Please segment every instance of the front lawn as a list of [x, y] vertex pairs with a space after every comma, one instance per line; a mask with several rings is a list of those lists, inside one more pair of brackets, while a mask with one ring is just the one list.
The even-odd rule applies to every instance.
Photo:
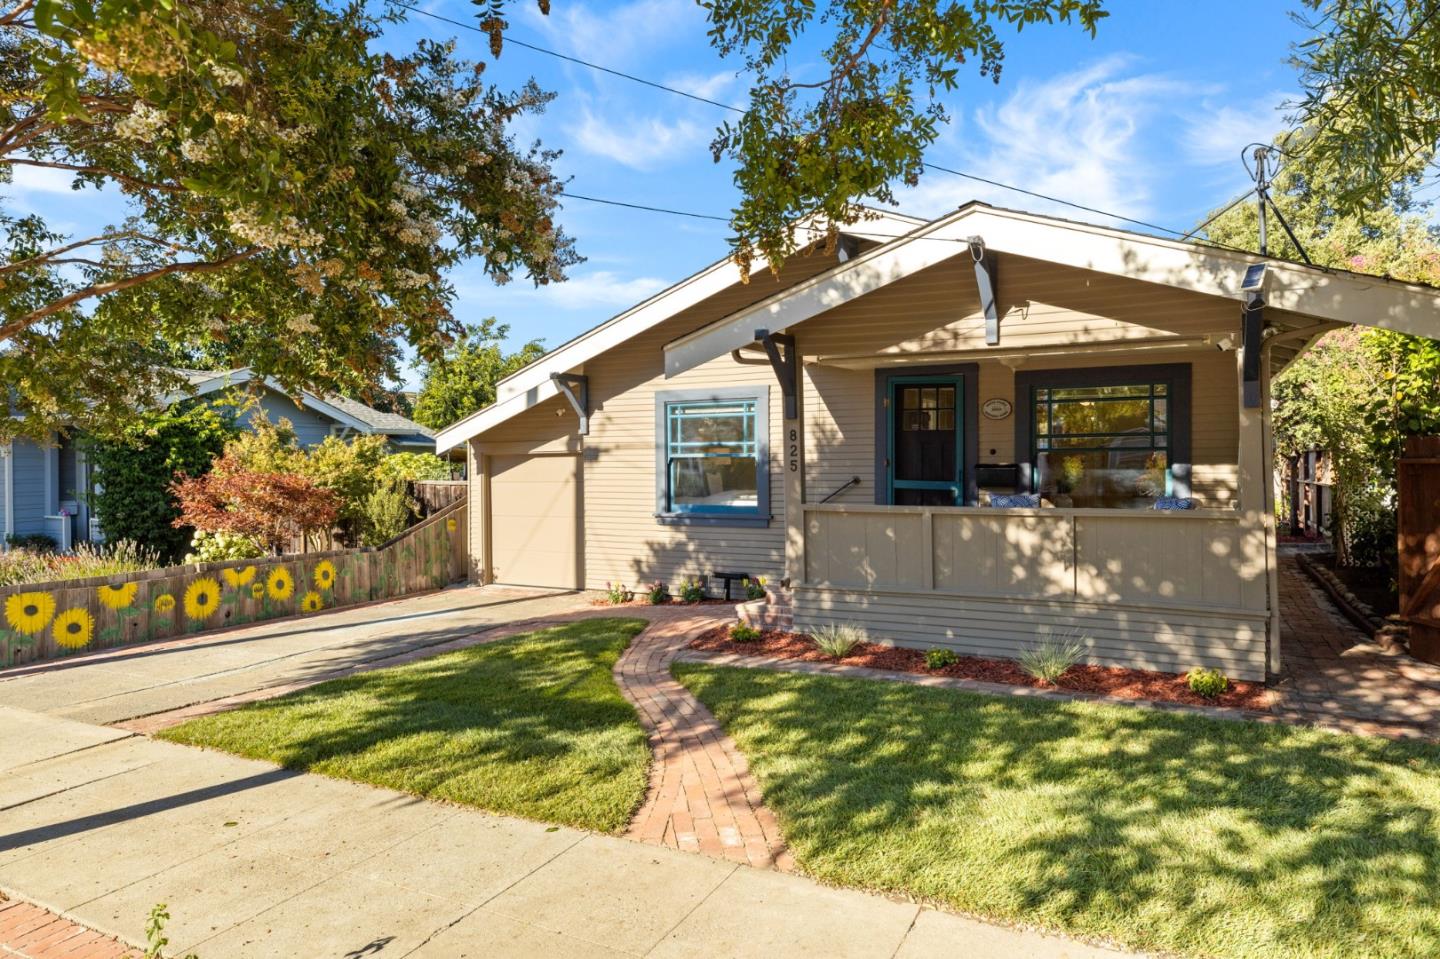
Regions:
[[1275, 725], [1229, 722], [1143, 709], [991, 697], [875, 681], [679, 663], [675, 675], [712, 710], [746, 755], [803, 871], [826, 882], [914, 895], [974, 915], [1114, 940], [1133, 948], [1215, 957], [1434, 957], [1440, 954], [1440, 746], [1389, 742]]
[[187, 722], [159, 734], [175, 742], [211, 747], [289, 767], [476, 806], [490, 811], [608, 832], [622, 831], [645, 792], [650, 750], [634, 709], [621, 695], [610, 673], [619, 656], [646, 623], [635, 619], [594, 619], [546, 629], [393, 668], [372, 671], [318, 685], [290, 695]]

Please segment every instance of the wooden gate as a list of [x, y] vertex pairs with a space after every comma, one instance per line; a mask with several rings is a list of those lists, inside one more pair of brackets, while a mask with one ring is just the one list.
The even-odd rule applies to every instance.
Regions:
[[1440, 663], [1440, 436], [1406, 437], [1402, 455], [1397, 465], [1398, 502], [1397, 529], [1399, 612], [1410, 623], [1410, 652], [1418, 658], [1433, 663]]

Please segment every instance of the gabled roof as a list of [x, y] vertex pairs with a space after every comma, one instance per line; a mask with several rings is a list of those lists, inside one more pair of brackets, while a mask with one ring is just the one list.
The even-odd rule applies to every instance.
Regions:
[[[320, 396], [303, 391], [299, 398], [303, 405], [361, 433], [397, 436], [414, 435], [432, 437], [434, 432], [404, 416], [378, 410], [358, 401], [335, 395]], [[162, 398], [163, 405], [228, 389], [255, 381], [258, 377], [248, 367], [233, 370], [211, 371], [178, 369], [174, 371], [191, 383], [188, 389], [170, 394]], [[282, 386], [270, 377], [261, 381], [267, 388], [280, 395], [288, 395]]]
[[[560, 346], [497, 384], [497, 402], [441, 430], [436, 436], [436, 452], [444, 452], [559, 394], [551, 375], [578, 371], [585, 362], [673, 317], [688, 308], [741, 281], [740, 270], [729, 256], [725, 257]], [[869, 241], [888, 239], [923, 225], [925, 220], [888, 211], [866, 209], [867, 218], [841, 228], [842, 234]], [[806, 223], [796, 228], [798, 233], [810, 235], [806, 241], [824, 236], [823, 226]]]
[[1323, 324], [1352, 324], [1374, 326], [1440, 339], [1440, 289], [1369, 275], [1305, 265], [1286, 260], [1000, 208], [973, 201], [954, 212], [677, 339], [664, 347], [667, 378], [755, 342], [755, 329], [786, 330], [834, 308], [955, 256], [968, 254], [967, 238], [979, 236], [987, 249], [1241, 301], [1240, 286], [1248, 266], [1264, 262], [1267, 268], [1266, 306], [1313, 318]]

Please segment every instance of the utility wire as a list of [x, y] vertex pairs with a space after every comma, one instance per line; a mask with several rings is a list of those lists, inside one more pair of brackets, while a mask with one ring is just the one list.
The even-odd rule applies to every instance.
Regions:
[[[1188, 233], [1033, 191], [1002, 182], [931, 163], [926, 162], [922, 165], [928, 169], [986, 184], [994, 187], [1112, 219], [1140, 226], [1184, 239], [1199, 230], [1193, 230]], [[516, 39], [507, 34], [504, 42], [545, 55], [739, 114], [746, 113], [744, 109], [628, 73], [610, 68]], [[394, 5], [434, 20], [477, 33], [486, 33], [475, 25], [428, 11], [400, 0], [391, 0]], [[611, 202], [615, 205], [649, 209], [639, 205], [588, 198], [595, 202]], [[698, 218], [715, 219], [711, 215], [669, 211]]]
[[588, 196], [562, 190], [560, 195], [570, 198], [594, 203], [628, 208], [637, 210], [709, 220], [714, 220], [728, 223], [730, 218], [722, 216], [679, 210]]

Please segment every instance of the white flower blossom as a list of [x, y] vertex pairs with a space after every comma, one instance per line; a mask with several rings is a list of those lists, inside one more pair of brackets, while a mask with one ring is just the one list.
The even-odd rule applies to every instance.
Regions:
[[167, 113], [138, 100], [133, 107], [132, 112], [115, 123], [115, 133], [123, 138], [149, 143], [155, 142], [161, 130], [167, 125]]
[[294, 216], [285, 216], [279, 223], [269, 224], [259, 222], [252, 213], [246, 210], [235, 210], [228, 213], [230, 232], [246, 242], [268, 249], [276, 249], [284, 247], [301, 248], [317, 246], [323, 238], [314, 231], [302, 227]]
[[215, 159], [219, 153], [219, 141], [212, 129], [198, 140], [187, 139], [183, 140], [180, 146], [180, 151], [183, 157], [191, 162], [202, 163], [209, 162]]
[[245, 78], [241, 72], [231, 67], [210, 62], [209, 66], [212, 77], [222, 86], [228, 87], [242, 84]]
[[408, 217], [410, 211], [400, 199], [390, 199], [388, 206], [389, 210], [397, 216], [402, 217]]
[[397, 286], [406, 289], [413, 289], [422, 287], [430, 283], [432, 278], [429, 274], [421, 273], [404, 268], [398, 268], [395, 272], [395, 281]]

